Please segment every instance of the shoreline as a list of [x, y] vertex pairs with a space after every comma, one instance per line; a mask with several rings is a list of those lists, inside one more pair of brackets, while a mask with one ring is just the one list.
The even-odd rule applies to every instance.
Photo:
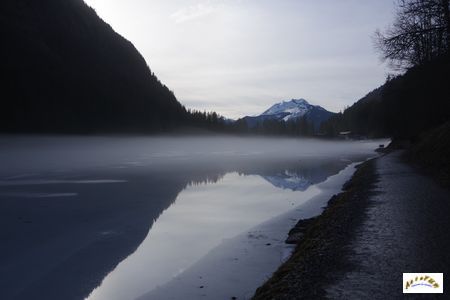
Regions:
[[[137, 299], [200, 299], [251, 299], [256, 288], [265, 282], [279, 267], [285, 261], [292, 255], [295, 245], [285, 243], [286, 233], [296, 224], [297, 220], [315, 218], [321, 214], [330, 197], [340, 192], [343, 186], [352, 176], [356, 171], [355, 166], [363, 162], [359, 161], [348, 165], [338, 173], [331, 176], [325, 181], [318, 184], [320, 192], [314, 195], [298, 206], [248, 229], [236, 236], [224, 240], [198, 261], [172, 280], [145, 294]], [[178, 291], [183, 291], [182, 296]]]
[[324, 298], [326, 294], [322, 287], [326, 284], [331, 282], [332, 278], [327, 278], [327, 274], [344, 270], [349, 268], [342, 259], [347, 251], [345, 247], [347, 241], [351, 238], [353, 229], [363, 221], [365, 211], [369, 204], [369, 195], [373, 193], [372, 189], [378, 178], [375, 171], [375, 160], [379, 157], [375, 157], [356, 166], [357, 169], [352, 176], [343, 186], [341, 192], [332, 196], [322, 214], [313, 218], [299, 220], [296, 225], [290, 231], [286, 243], [297, 244], [295, 249], [289, 259], [285, 261], [271, 277], [271, 278], [256, 290], [253, 299], [297, 299]]

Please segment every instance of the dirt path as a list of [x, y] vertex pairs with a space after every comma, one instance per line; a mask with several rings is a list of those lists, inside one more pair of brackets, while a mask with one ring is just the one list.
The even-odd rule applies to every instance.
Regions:
[[402, 297], [402, 273], [439, 272], [449, 276], [450, 260], [450, 193], [440, 187], [432, 180], [419, 174], [406, 164], [402, 163], [397, 152], [378, 159], [376, 164], [379, 181], [376, 189], [379, 193], [371, 197], [364, 222], [356, 229], [354, 237], [348, 246], [351, 254], [347, 258], [353, 267], [351, 271], [341, 274], [336, 282], [326, 287], [327, 297], [333, 299], [353, 299], [370, 298], [387, 299]]
[[[450, 192], [437, 185], [432, 179], [422, 176], [415, 170], [401, 161], [400, 153], [391, 153], [365, 164], [357, 171], [344, 192], [331, 201], [324, 213], [307, 229], [305, 237], [299, 244], [294, 254], [255, 295], [255, 299], [392, 299], [403, 298], [402, 289], [402, 273], [411, 272], [444, 272], [444, 283], [450, 267]], [[427, 299], [433, 299], [432, 295], [425, 295]]]

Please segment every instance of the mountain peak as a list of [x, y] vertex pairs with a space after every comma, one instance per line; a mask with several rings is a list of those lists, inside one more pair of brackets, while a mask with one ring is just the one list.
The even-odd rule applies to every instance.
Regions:
[[265, 116], [285, 114], [286, 116], [284, 117], [285, 121], [292, 119], [298, 118], [304, 116], [313, 106], [308, 103], [305, 99], [292, 99], [288, 101], [284, 101], [275, 104], [267, 110], [261, 114]]
[[247, 122], [248, 126], [253, 127], [265, 121], [269, 120], [282, 121], [286, 122], [298, 120], [298, 119], [303, 117], [313, 124], [315, 129], [318, 129], [321, 123], [329, 119], [334, 113], [330, 112], [318, 105], [312, 105], [306, 100], [302, 98], [296, 99], [286, 100], [275, 104], [258, 116], [247, 117], [242, 118]]
[[306, 100], [302, 98], [298, 99], [292, 99], [289, 101], [282, 101], [285, 102], [291, 102], [297, 104], [305, 104], [309, 105], [309, 102]]

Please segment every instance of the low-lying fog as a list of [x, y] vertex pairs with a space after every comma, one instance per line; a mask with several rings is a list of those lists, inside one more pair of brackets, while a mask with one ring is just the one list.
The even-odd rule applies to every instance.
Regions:
[[[284, 243], [285, 236], [296, 220], [318, 214], [332, 194], [336, 193], [353, 172], [353, 164], [375, 155], [374, 149], [387, 141], [332, 141], [301, 139], [218, 136], [204, 137], [104, 137], [50, 136], [0, 136], [0, 299], [33, 299], [37, 294], [43, 299], [73, 299], [114, 300], [134, 299], [144, 295], [144, 299], [176, 299], [197, 298], [212, 299], [251, 296], [254, 291], [279, 265], [289, 251]], [[285, 213], [291, 214], [274, 222], [270, 221]]]
[[289, 158], [315, 158], [348, 157], [364, 153], [378, 146], [378, 142], [369, 142], [331, 141], [310, 139], [271, 138], [218, 136], [205, 137], [89, 137], [41, 136], [0, 136], [0, 163], [2, 167], [0, 171], [2, 176], [19, 172], [39, 172], [102, 167], [123, 167], [136, 165], [149, 167], [153, 169], [164, 168], [180, 168], [212, 164], [217, 165], [250, 160], [267, 160]]

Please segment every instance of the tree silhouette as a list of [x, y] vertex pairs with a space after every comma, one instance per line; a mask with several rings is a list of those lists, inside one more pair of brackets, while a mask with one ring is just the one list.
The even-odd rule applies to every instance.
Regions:
[[447, 53], [450, 47], [450, 31], [449, 0], [399, 0], [397, 13], [395, 22], [384, 32], [377, 30], [375, 34], [375, 44], [377, 49], [382, 53], [383, 59], [389, 60], [393, 67], [401, 69], [423, 64], [443, 55]]

